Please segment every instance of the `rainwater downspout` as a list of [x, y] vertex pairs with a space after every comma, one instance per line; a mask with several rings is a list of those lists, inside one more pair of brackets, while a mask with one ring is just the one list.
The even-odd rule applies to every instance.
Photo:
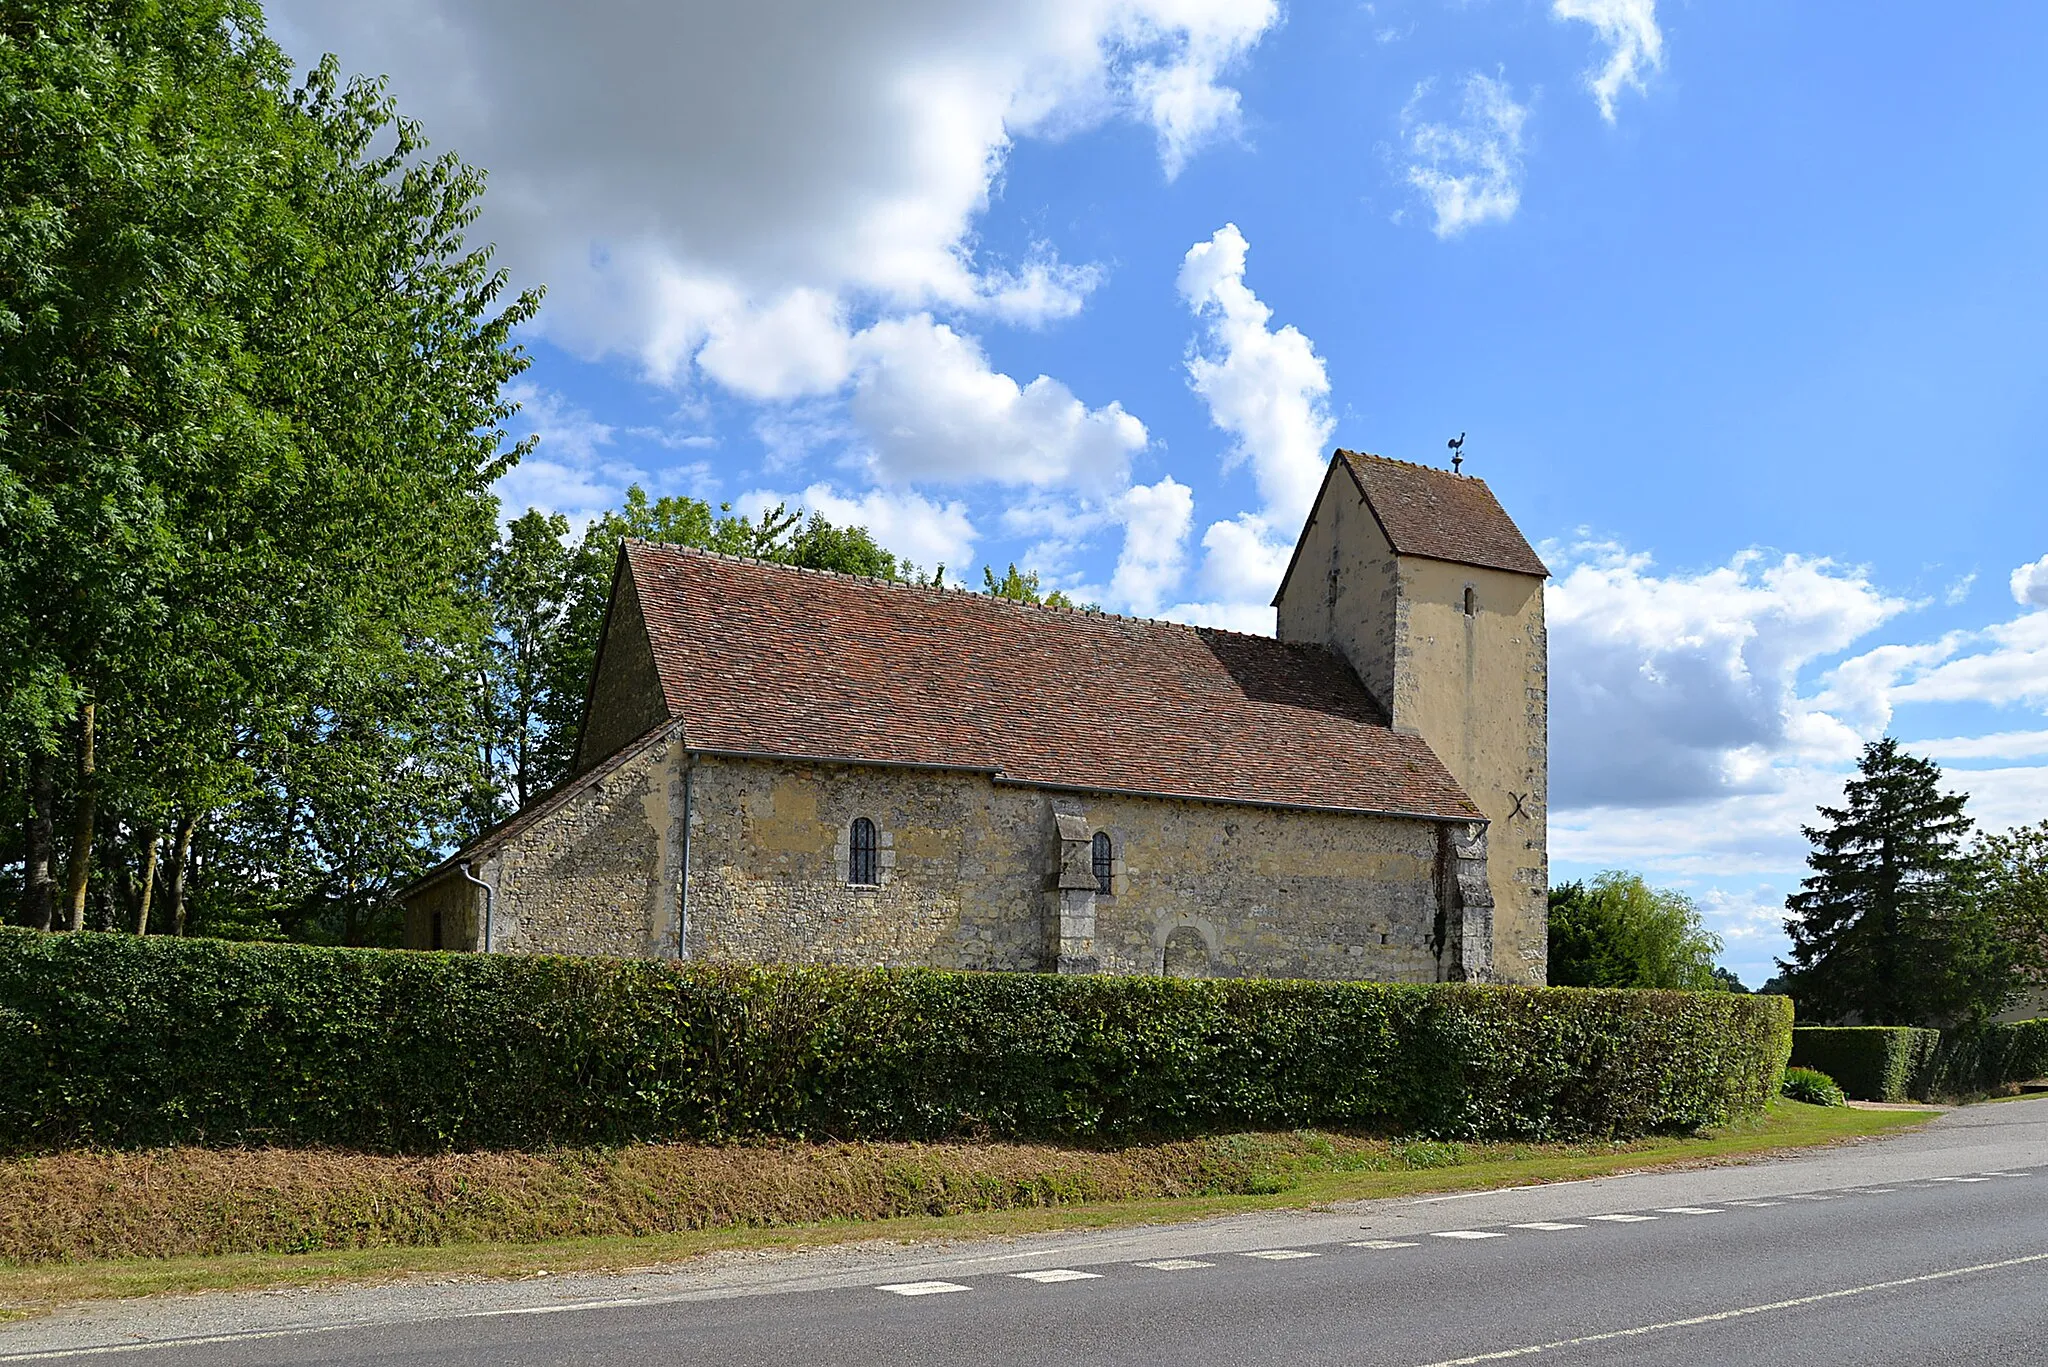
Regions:
[[493, 890], [490, 884], [474, 876], [469, 863], [465, 862], [457, 866], [458, 871], [466, 881], [482, 889], [484, 893], [484, 907], [482, 951], [486, 953], [490, 952], [491, 946], [493, 900]]

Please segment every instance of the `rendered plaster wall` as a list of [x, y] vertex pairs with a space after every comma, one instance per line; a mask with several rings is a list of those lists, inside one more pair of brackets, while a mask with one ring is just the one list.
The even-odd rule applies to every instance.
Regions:
[[[1438, 829], [1430, 823], [1297, 811], [1043, 791], [995, 783], [985, 775], [927, 770], [704, 759], [694, 765], [687, 947], [692, 956], [760, 962], [818, 962], [1047, 971], [1077, 962], [1106, 972], [1158, 973], [1167, 967], [1212, 975], [1429, 981], [1437, 977]], [[1111, 835], [1115, 854], [1110, 895], [1061, 886], [1061, 816]], [[881, 849], [880, 883], [866, 888], [847, 884], [847, 830], [863, 815], [877, 824]]]
[[1992, 1018], [1998, 1022], [2012, 1022], [2048, 1018], [2048, 985], [2035, 984], [2024, 988], [2007, 1003], [2005, 1009]]
[[1399, 597], [1395, 555], [1370, 508], [1366, 506], [1353, 479], [1340, 471], [1328, 479], [1301, 540], [1292, 572], [1277, 603], [1277, 634], [1281, 640], [1322, 644], [1338, 650], [1350, 662], [1373, 698], [1391, 714], [1394, 703]]
[[[1547, 659], [1542, 579], [1530, 576], [1404, 555], [1398, 562], [1402, 615], [1394, 701], [1394, 724], [1418, 730], [1489, 820], [1489, 872], [1494, 904], [1493, 972], [1503, 981], [1541, 985], [1547, 977]], [[1465, 613], [1466, 589], [1472, 589], [1474, 612]]]
[[469, 950], [477, 948], [481, 898], [480, 890], [460, 878], [459, 874], [450, 874], [413, 894], [405, 903], [405, 948], [413, 950]]

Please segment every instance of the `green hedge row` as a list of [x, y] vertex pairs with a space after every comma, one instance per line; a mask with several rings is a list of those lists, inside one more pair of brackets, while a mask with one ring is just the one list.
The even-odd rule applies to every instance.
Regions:
[[1897, 1103], [1920, 1095], [1917, 1089], [1941, 1041], [1940, 1031], [1908, 1027], [1801, 1027], [1793, 1031], [1791, 1064], [1829, 1074], [1850, 1099]]
[[2048, 1075], [2048, 1018], [1944, 1032], [1914, 1027], [1800, 1027], [1793, 1032], [1791, 1063], [1829, 1073], [1852, 1099], [1878, 1101], [1937, 1100], [1981, 1096]]
[[15, 1148], [176, 1143], [322, 1145], [389, 1151], [531, 1147], [672, 1138], [1025, 1136], [1079, 1138], [1182, 1134], [1214, 1129], [1355, 1126], [1441, 1136], [1555, 1138], [1687, 1130], [1759, 1111], [1776, 1091], [1791, 1043], [1789, 1000], [1714, 994], [718, 966], [570, 958], [458, 955], [0, 931], [0, 1139]]
[[1917, 1096], [1936, 1099], [1964, 1098], [2000, 1092], [2029, 1081], [2048, 1077], [2048, 1018], [1988, 1026], [1974, 1032], [1949, 1032], [1917, 1080]]

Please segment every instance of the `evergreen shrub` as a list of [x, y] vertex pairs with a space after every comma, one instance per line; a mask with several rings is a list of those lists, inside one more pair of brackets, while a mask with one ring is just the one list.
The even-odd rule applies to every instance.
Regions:
[[1784, 1096], [1794, 1100], [1814, 1105], [1833, 1107], [1846, 1106], [1847, 1098], [1841, 1087], [1824, 1072], [1796, 1065], [1786, 1068], [1781, 1090]]
[[1790, 1046], [1791, 1002], [1739, 994], [798, 968], [409, 952], [0, 931], [0, 1142], [18, 1150], [68, 1146], [313, 1145], [396, 1152], [607, 1144], [657, 1139], [1031, 1137], [1084, 1141], [1323, 1125], [1446, 1138], [1556, 1139], [1685, 1131], [1760, 1112], [1777, 1091]]
[[1791, 1064], [1827, 1073], [1852, 1100], [1898, 1102], [1922, 1096], [1920, 1085], [1941, 1041], [1940, 1031], [1910, 1027], [1801, 1027], [1793, 1031]]

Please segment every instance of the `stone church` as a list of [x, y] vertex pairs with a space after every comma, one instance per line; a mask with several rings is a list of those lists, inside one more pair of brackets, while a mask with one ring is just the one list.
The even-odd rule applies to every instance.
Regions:
[[621, 551], [572, 779], [466, 847], [404, 892], [409, 948], [1056, 972], [1543, 983], [1546, 970], [1546, 569], [1481, 479], [1338, 450], [1276, 595], [1277, 638], [1034, 605], [637, 542]]

